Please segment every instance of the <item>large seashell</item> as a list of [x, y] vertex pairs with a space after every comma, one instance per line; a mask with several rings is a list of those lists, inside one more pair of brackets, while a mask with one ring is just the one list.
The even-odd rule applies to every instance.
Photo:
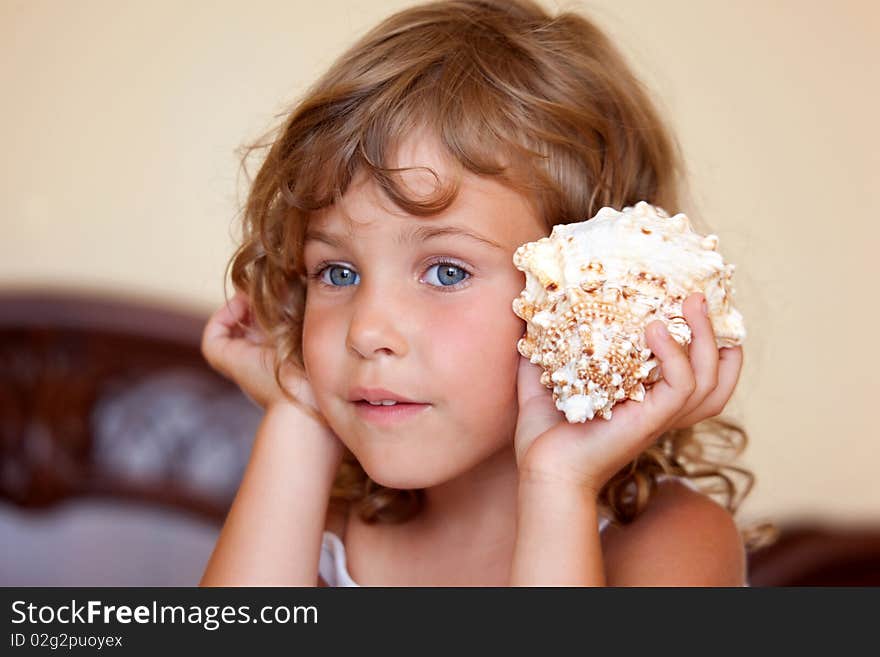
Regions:
[[701, 236], [693, 230], [687, 217], [680, 213], [673, 216], [643, 201], [620, 212], [605, 206], [590, 220], [554, 226], [550, 236], [519, 246], [512, 257], [514, 265], [526, 274], [526, 286], [512, 305], [514, 313], [527, 322], [526, 335], [517, 342], [518, 352], [543, 368], [541, 383], [552, 390], [555, 404], [569, 422], [583, 422], [598, 415], [609, 421], [614, 404], [630, 399], [643, 401], [646, 390], [661, 377], [659, 363], [646, 344], [645, 329], [652, 320], [661, 319], [680, 345], [689, 344], [693, 336], [683, 316], [682, 303], [693, 292], [703, 292], [718, 347], [741, 345], [746, 335], [741, 314], [731, 306], [733, 264], [725, 264], [719, 252], [717, 235]]

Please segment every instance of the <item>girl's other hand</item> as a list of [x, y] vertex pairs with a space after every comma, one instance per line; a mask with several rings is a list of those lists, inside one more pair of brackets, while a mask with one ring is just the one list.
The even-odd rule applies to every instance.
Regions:
[[[274, 349], [268, 345], [265, 333], [255, 326], [248, 297], [240, 290], [209, 318], [202, 335], [201, 352], [211, 367], [227, 378], [236, 383], [247, 396], [264, 409], [278, 401], [288, 401], [276, 382], [274, 372]], [[292, 364], [286, 363], [281, 368], [281, 378], [290, 393], [319, 413], [312, 390], [304, 374], [299, 372]]]
[[642, 402], [628, 400], [614, 406], [611, 421], [598, 417], [584, 423], [568, 423], [553, 401], [551, 391], [540, 383], [541, 368], [521, 356], [517, 383], [519, 408], [515, 438], [517, 463], [522, 474], [543, 479], [561, 479], [587, 488], [596, 495], [616, 472], [650, 446], [667, 430], [687, 427], [721, 413], [734, 391], [742, 366], [742, 347], [717, 349], [712, 324], [701, 309], [703, 298], [702, 294], [693, 294], [683, 303], [685, 318], [694, 336], [688, 348], [681, 347], [670, 335], [661, 336], [653, 333], [660, 321], [651, 322], [646, 335], [649, 346], [662, 365], [662, 378], [648, 390]]

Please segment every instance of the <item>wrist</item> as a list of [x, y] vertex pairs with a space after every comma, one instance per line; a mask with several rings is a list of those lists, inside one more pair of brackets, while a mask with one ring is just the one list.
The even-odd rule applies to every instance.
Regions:
[[576, 498], [583, 501], [596, 502], [599, 497], [599, 491], [593, 487], [574, 477], [540, 470], [526, 469], [521, 469], [519, 473], [519, 485], [520, 497], [529, 496]]
[[517, 537], [511, 571], [511, 585], [524, 586], [601, 586], [605, 583], [599, 531], [599, 507], [597, 499], [590, 489], [572, 480], [555, 478], [544, 473], [521, 473], [518, 495], [517, 524]]
[[314, 405], [298, 400], [291, 399], [283, 396], [279, 396], [268, 400], [265, 405], [266, 414], [270, 414], [289, 417], [299, 417], [304, 426], [330, 431], [329, 426], [321, 413]]
[[273, 432], [282, 442], [291, 443], [308, 449], [310, 453], [322, 459], [334, 472], [342, 460], [344, 449], [342, 443], [326, 422], [322, 415], [317, 411], [309, 412], [300, 405], [285, 399], [279, 399], [268, 404], [264, 417], [264, 423], [277, 427], [277, 431]]
[[533, 460], [524, 462], [519, 469], [519, 482], [522, 487], [537, 490], [556, 490], [570, 494], [598, 499], [603, 485], [599, 480], [595, 481], [586, 473], [565, 466], [561, 466], [545, 463], [537, 463]]

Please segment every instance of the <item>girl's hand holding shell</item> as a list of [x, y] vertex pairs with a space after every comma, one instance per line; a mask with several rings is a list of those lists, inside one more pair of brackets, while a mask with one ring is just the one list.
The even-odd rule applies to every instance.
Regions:
[[521, 475], [543, 481], [559, 481], [587, 489], [596, 495], [613, 475], [652, 444], [667, 430], [686, 427], [719, 414], [733, 394], [742, 366], [742, 346], [717, 349], [715, 332], [709, 319], [702, 311], [703, 294], [691, 294], [682, 305], [684, 316], [694, 338], [687, 348], [680, 346], [668, 333], [661, 335], [654, 330], [663, 327], [663, 321], [653, 321], [647, 326], [646, 341], [662, 367], [662, 378], [649, 388], [641, 402], [630, 399], [617, 404], [610, 420], [598, 418], [582, 423], [570, 423], [557, 408], [550, 390], [540, 382], [542, 368], [521, 355], [517, 380], [519, 410], [515, 436], [516, 458]]
[[726, 263], [718, 250], [718, 236], [698, 234], [683, 212], [670, 217], [663, 209], [641, 202], [620, 212], [605, 206], [590, 220], [554, 226], [549, 236], [517, 247], [512, 263], [526, 275], [526, 287], [512, 303], [513, 312], [527, 323], [526, 334], [517, 342], [518, 353], [544, 368], [540, 383], [553, 390], [554, 402], [570, 422], [583, 422], [597, 415], [610, 421], [615, 405], [628, 399], [642, 401], [647, 388], [660, 378], [660, 367], [645, 340], [647, 324], [660, 319], [680, 345], [691, 343], [692, 335], [683, 316], [682, 303], [695, 291], [705, 295], [717, 347], [736, 347], [747, 337], [742, 316], [732, 305], [734, 264]]

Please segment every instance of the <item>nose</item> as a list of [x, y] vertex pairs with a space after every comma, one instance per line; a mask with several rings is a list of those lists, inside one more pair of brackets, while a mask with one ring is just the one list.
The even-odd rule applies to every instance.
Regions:
[[353, 309], [347, 336], [347, 346], [363, 358], [371, 359], [380, 354], [402, 357], [408, 353], [408, 344], [400, 329], [405, 316], [405, 311], [390, 285], [367, 285], [362, 283], [354, 296]]

